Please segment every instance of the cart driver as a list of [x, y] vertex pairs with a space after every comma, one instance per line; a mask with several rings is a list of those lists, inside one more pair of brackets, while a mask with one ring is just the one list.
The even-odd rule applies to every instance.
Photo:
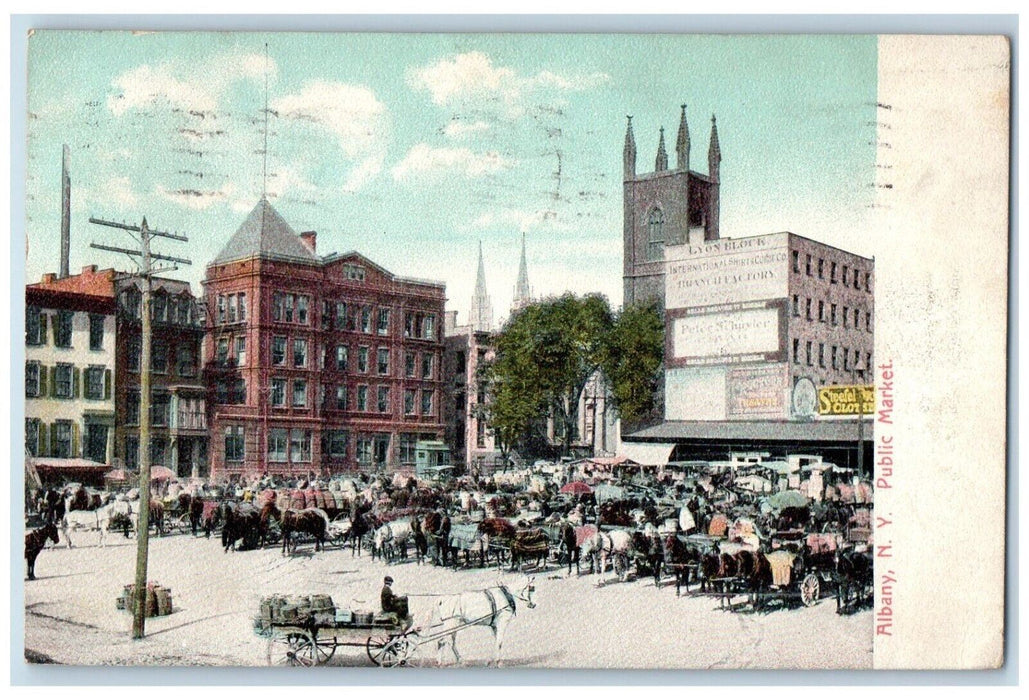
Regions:
[[384, 585], [380, 594], [380, 601], [383, 613], [396, 613], [396, 597], [391, 588], [394, 581], [391, 576], [384, 577]]

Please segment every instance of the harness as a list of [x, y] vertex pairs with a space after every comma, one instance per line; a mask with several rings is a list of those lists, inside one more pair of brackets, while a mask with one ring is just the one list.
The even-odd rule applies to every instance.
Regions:
[[506, 605], [499, 607], [491, 589], [485, 589], [484, 592], [491, 606], [490, 622], [490, 626], [494, 625], [500, 612], [510, 608], [512, 612], [512, 616], [516, 614], [516, 602], [514, 598], [505, 586], [502, 585], [498, 587], [506, 600]]

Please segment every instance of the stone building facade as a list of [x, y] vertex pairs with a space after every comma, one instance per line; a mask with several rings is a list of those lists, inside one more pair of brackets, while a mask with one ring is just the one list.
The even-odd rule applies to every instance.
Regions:
[[213, 477], [268, 473], [299, 476], [347, 471], [414, 468], [416, 441], [442, 438], [443, 427], [440, 409], [445, 289], [443, 283], [396, 276], [356, 252], [318, 256], [316, 232], [296, 233], [266, 199], [262, 199], [207, 269], [204, 283], [207, 334], [204, 346], [204, 376], [209, 388], [210, 462]]

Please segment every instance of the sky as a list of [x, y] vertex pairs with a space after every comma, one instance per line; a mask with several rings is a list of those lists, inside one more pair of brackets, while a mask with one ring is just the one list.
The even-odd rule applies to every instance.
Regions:
[[482, 243], [487, 282], [497, 320], [506, 318], [515, 286], [522, 233], [526, 238], [529, 279], [535, 295], [601, 292], [618, 308], [622, 290], [622, 153], [627, 115], [633, 115], [638, 172], [653, 171], [659, 127], [664, 126], [672, 165], [681, 104], [688, 104], [692, 169], [706, 173], [711, 114], [716, 114], [721, 148], [721, 235], [735, 237], [787, 230], [870, 257], [865, 235], [874, 194], [876, 137], [876, 40], [874, 36], [391, 34], [176, 32], [155, 33], [38, 31], [29, 39], [26, 281], [31, 282], [59, 267], [61, 148], [70, 147], [72, 187], [71, 272], [88, 264], [132, 270], [129, 257], [88, 248], [91, 242], [135, 247], [129, 235], [88, 223], [89, 216], [137, 223], [145, 215], [150, 227], [187, 234], [189, 244], [161, 239], [155, 251], [191, 258], [194, 264], [172, 274], [199, 287], [204, 271], [264, 193], [296, 231], [316, 230], [320, 254], [356, 250], [396, 274], [446, 281], [449, 307], [466, 320], [474, 288], [478, 241]]

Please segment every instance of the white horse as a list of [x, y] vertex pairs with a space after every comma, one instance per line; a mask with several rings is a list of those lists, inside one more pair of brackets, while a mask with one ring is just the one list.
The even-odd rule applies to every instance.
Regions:
[[99, 547], [105, 547], [106, 534], [110, 527], [112, 519], [121, 516], [127, 517], [131, 525], [131, 529], [135, 530], [138, 514], [129, 502], [125, 500], [117, 500], [111, 503], [91, 511], [78, 510], [72, 511], [66, 511], [65, 516], [61, 524], [62, 531], [70, 549], [72, 545], [70, 534], [72, 529], [95, 530], [99, 531]]
[[[453, 653], [455, 663], [461, 663], [461, 658], [456, 646], [456, 634], [463, 629], [474, 626], [486, 626], [492, 630], [495, 644], [493, 663], [498, 666], [507, 627], [516, 615], [518, 602], [524, 602], [529, 609], [534, 608], [533, 594], [535, 590], [534, 577], [524, 575], [516, 586], [500, 583], [487, 589], [471, 591], [439, 599], [433, 610], [430, 632], [439, 635], [437, 661], [442, 667], [444, 649], [448, 644]], [[445, 631], [437, 632], [434, 628], [444, 627]]]
[[377, 529], [374, 536], [374, 542], [375, 552], [381, 553], [386, 561], [390, 562], [398, 556], [400, 548], [406, 548], [408, 541], [413, 538], [413, 531], [409, 520], [398, 520], [385, 524]]
[[609, 532], [599, 531], [584, 541], [580, 551], [580, 557], [591, 557], [598, 573], [602, 575], [607, 570], [607, 564], [609, 557], [613, 562], [615, 571], [620, 581], [625, 581], [628, 571], [628, 564], [632, 557], [633, 548], [631, 534], [625, 530], [613, 530]]

